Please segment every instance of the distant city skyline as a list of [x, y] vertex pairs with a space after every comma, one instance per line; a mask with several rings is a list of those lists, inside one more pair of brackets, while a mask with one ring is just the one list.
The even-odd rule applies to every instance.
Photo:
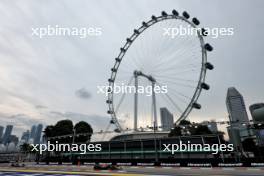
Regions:
[[[32, 143], [34, 144], [41, 143], [41, 141], [43, 133], [43, 125], [41, 124], [36, 124], [31, 127], [31, 130], [27, 130], [25, 131], [20, 135], [16, 135], [12, 134], [14, 133], [15, 126], [11, 125], [8, 125], [5, 127], [0, 126], [0, 144], [8, 145], [11, 143], [15, 143], [16, 145], [20, 142], [25, 143]], [[1, 134], [2, 132], [2, 136]]]
[[[206, 0], [202, 3], [194, 0], [187, 1], [165, 0], [161, 3], [155, 0], [151, 3], [147, 0], [137, 0], [124, 2], [120, 0], [99, 1], [81, 1], [45, 2], [40, 6], [38, 2], [28, 0], [27, 5], [20, 1], [12, 2], [0, 1], [0, 15], [2, 31], [0, 35], [0, 79], [2, 83], [0, 87], [0, 122], [1, 126], [12, 125], [14, 134], [20, 137], [22, 133], [30, 129], [32, 125], [40, 123], [44, 126], [54, 124], [61, 119], [70, 119], [74, 122], [83, 120], [91, 124], [95, 131], [105, 130], [110, 118], [106, 113], [107, 108], [105, 95], [95, 93], [98, 85], [106, 85], [110, 74], [110, 70], [113, 65], [115, 57], [128, 35], [132, 33], [134, 28], [139, 26], [144, 20], [148, 20], [154, 14], [159, 15], [163, 9], [170, 13], [174, 8], [180, 12], [187, 11], [193, 17], [197, 17], [201, 22], [200, 26], [211, 27], [234, 27], [234, 36], [207, 37], [206, 41], [212, 44], [214, 51], [208, 55], [208, 59], [216, 68], [207, 76], [206, 81], [210, 86], [210, 90], [200, 95], [199, 102], [202, 106], [202, 110], [193, 110], [188, 118], [192, 121], [201, 121], [213, 119], [217, 121], [228, 120], [228, 114], [225, 104], [225, 97], [228, 87], [235, 86], [244, 97], [246, 110], [250, 120], [249, 105], [264, 101], [263, 86], [264, 79], [263, 74], [263, 42], [264, 34], [262, 30], [264, 26], [264, 22], [262, 18], [264, 1], [259, 0], [253, 1], [230, 1], [224, 0], [214, 1]], [[32, 36], [32, 27], [43, 27], [49, 25], [56, 25], [68, 27], [102, 27], [102, 35], [98, 37], [92, 37], [84, 39], [73, 37], [54, 36], [43, 39]], [[225, 126], [221, 126], [219, 130], [225, 130]]]

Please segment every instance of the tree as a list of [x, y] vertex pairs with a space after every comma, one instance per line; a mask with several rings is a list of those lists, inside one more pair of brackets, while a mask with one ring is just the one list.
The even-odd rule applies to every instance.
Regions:
[[195, 127], [197, 128], [193, 127], [192, 127], [190, 131], [191, 135], [205, 135], [212, 134], [211, 130], [205, 125], [199, 125], [197, 126]]
[[182, 132], [181, 126], [188, 126], [192, 123], [190, 121], [186, 120], [181, 120], [179, 124], [180, 125], [174, 125], [176, 126], [172, 129], [171, 130], [168, 136], [170, 137], [179, 136], [183, 135]]
[[[52, 125], [47, 126], [44, 131], [44, 137], [52, 143], [54, 143], [57, 141], [60, 143], [72, 143], [73, 141], [74, 129], [75, 131], [75, 137], [74, 142], [86, 142], [90, 140], [93, 132], [91, 125], [86, 122], [82, 121], [79, 122], [73, 126], [73, 122], [70, 120], [60, 120], [62, 121], [58, 121], [54, 126]], [[80, 135], [83, 133], [89, 133], [89, 135]], [[59, 136], [64, 136], [60, 138]]]
[[50, 125], [46, 127], [44, 131], [44, 137], [48, 138], [49, 137], [53, 137], [55, 135], [54, 132], [54, 126], [52, 125]]
[[58, 121], [54, 127], [53, 133], [54, 131], [55, 136], [59, 136], [64, 135], [73, 134], [73, 122], [70, 120], [60, 120], [62, 121]]
[[[42, 136], [51, 142], [51, 143], [55, 143], [55, 141], [57, 141], [61, 143], [68, 143], [72, 142], [72, 137], [57, 138], [53, 138], [52, 137], [67, 135], [73, 134], [73, 124], [71, 120], [60, 120], [62, 121], [58, 121], [54, 126], [52, 125], [47, 126], [44, 131], [44, 136]], [[52, 138], [52, 139], [48, 139], [51, 138]]]
[[[75, 133], [77, 136], [75, 138], [75, 142], [79, 143], [78, 142], [82, 143], [80, 142], [85, 142], [90, 141], [91, 136], [93, 132], [93, 130], [91, 126], [87, 122], [81, 121], [79, 122], [76, 124], [75, 123], [74, 130], [75, 128]], [[88, 135], [79, 135], [77, 134], [82, 134], [80, 133], [91, 133]]]
[[174, 126], [176, 127], [170, 131], [169, 136], [170, 137], [174, 136], [189, 135], [206, 135], [213, 134], [209, 128], [205, 125], [202, 125], [189, 122], [191, 121], [185, 120], [181, 120], [178, 126]]
[[24, 144], [20, 145], [20, 151], [24, 153], [30, 153], [33, 147], [31, 145], [27, 143], [22, 143]]
[[168, 136], [171, 137], [177, 136], [181, 136], [182, 135], [181, 130], [182, 129], [178, 126], [177, 126], [171, 130]]
[[186, 120], [181, 120], [179, 124], [180, 125], [185, 126], [186, 125], [190, 125], [192, 123], [190, 121]]

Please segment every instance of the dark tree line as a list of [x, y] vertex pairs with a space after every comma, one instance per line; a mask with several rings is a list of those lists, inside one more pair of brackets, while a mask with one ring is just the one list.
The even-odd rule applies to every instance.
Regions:
[[181, 120], [183, 121], [180, 121], [179, 125], [177, 125], [170, 131], [169, 136], [170, 137], [176, 136], [191, 135], [204, 135], [217, 134], [221, 137], [222, 137], [224, 133], [219, 131], [215, 133], [212, 132], [207, 126], [207, 125], [198, 124], [194, 124], [189, 121], [185, 120]]
[[[70, 120], [60, 120], [62, 121], [58, 121], [55, 125], [50, 125], [45, 128], [43, 137], [51, 142], [53, 142], [57, 141], [61, 143], [72, 143], [73, 141], [76, 143], [82, 143], [89, 142], [91, 138], [93, 131], [91, 125], [86, 122], [82, 121], [79, 122], [74, 125], [73, 126], [73, 122]], [[70, 135], [66, 137], [64, 135]], [[85, 133], [87, 134], [82, 134]], [[74, 135], [74, 140], [73, 138]]]

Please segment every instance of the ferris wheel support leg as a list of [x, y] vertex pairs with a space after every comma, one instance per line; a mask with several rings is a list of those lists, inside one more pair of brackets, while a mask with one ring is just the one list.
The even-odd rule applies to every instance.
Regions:
[[134, 77], [135, 75], [135, 90], [134, 105], [134, 131], [137, 131], [137, 126], [138, 112], [138, 76], [136, 72], [135, 71]]
[[154, 90], [155, 86], [155, 82], [153, 80], [152, 82], [152, 97], [153, 105], [154, 119], [154, 130], [157, 130], [158, 128], [157, 117], [156, 102], [155, 91]]

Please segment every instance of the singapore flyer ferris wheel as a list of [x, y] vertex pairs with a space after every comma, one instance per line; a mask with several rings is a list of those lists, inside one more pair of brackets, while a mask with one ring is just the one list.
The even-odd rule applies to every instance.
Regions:
[[[208, 90], [209, 86], [205, 81], [207, 70], [211, 70], [215, 67], [207, 60], [207, 52], [213, 50], [212, 46], [204, 41], [206, 34], [204, 29], [199, 27], [200, 23], [197, 18], [191, 18], [187, 12], [183, 12], [181, 16], [175, 9], [169, 14], [163, 11], [160, 16], [152, 16], [150, 20], [142, 22], [141, 26], [133, 31], [132, 35], [126, 39], [125, 44], [121, 47], [118, 55], [115, 59], [114, 65], [111, 69], [111, 76], [108, 81], [109, 86], [107, 102], [108, 106], [108, 112], [111, 116], [110, 124], [115, 124], [119, 133], [126, 129], [131, 128], [136, 131], [150, 125], [158, 129], [160, 116], [159, 109], [166, 108], [174, 116], [174, 123], [178, 123], [182, 120], [187, 118], [190, 113], [193, 109], [200, 109], [201, 105], [198, 103], [198, 99], [203, 89]], [[115, 85], [130, 86], [134, 86], [136, 91], [132, 93], [122, 92], [117, 93], [113, 90]], [[195, 32], [191, 34], [179, 34], [179, 28], [185, 28]], [[147, 95], [139, 93], [139, 87], [150, 87]], [[155, 92], [156, 87], [166, 88], [166, 93], [159, 93]]]

